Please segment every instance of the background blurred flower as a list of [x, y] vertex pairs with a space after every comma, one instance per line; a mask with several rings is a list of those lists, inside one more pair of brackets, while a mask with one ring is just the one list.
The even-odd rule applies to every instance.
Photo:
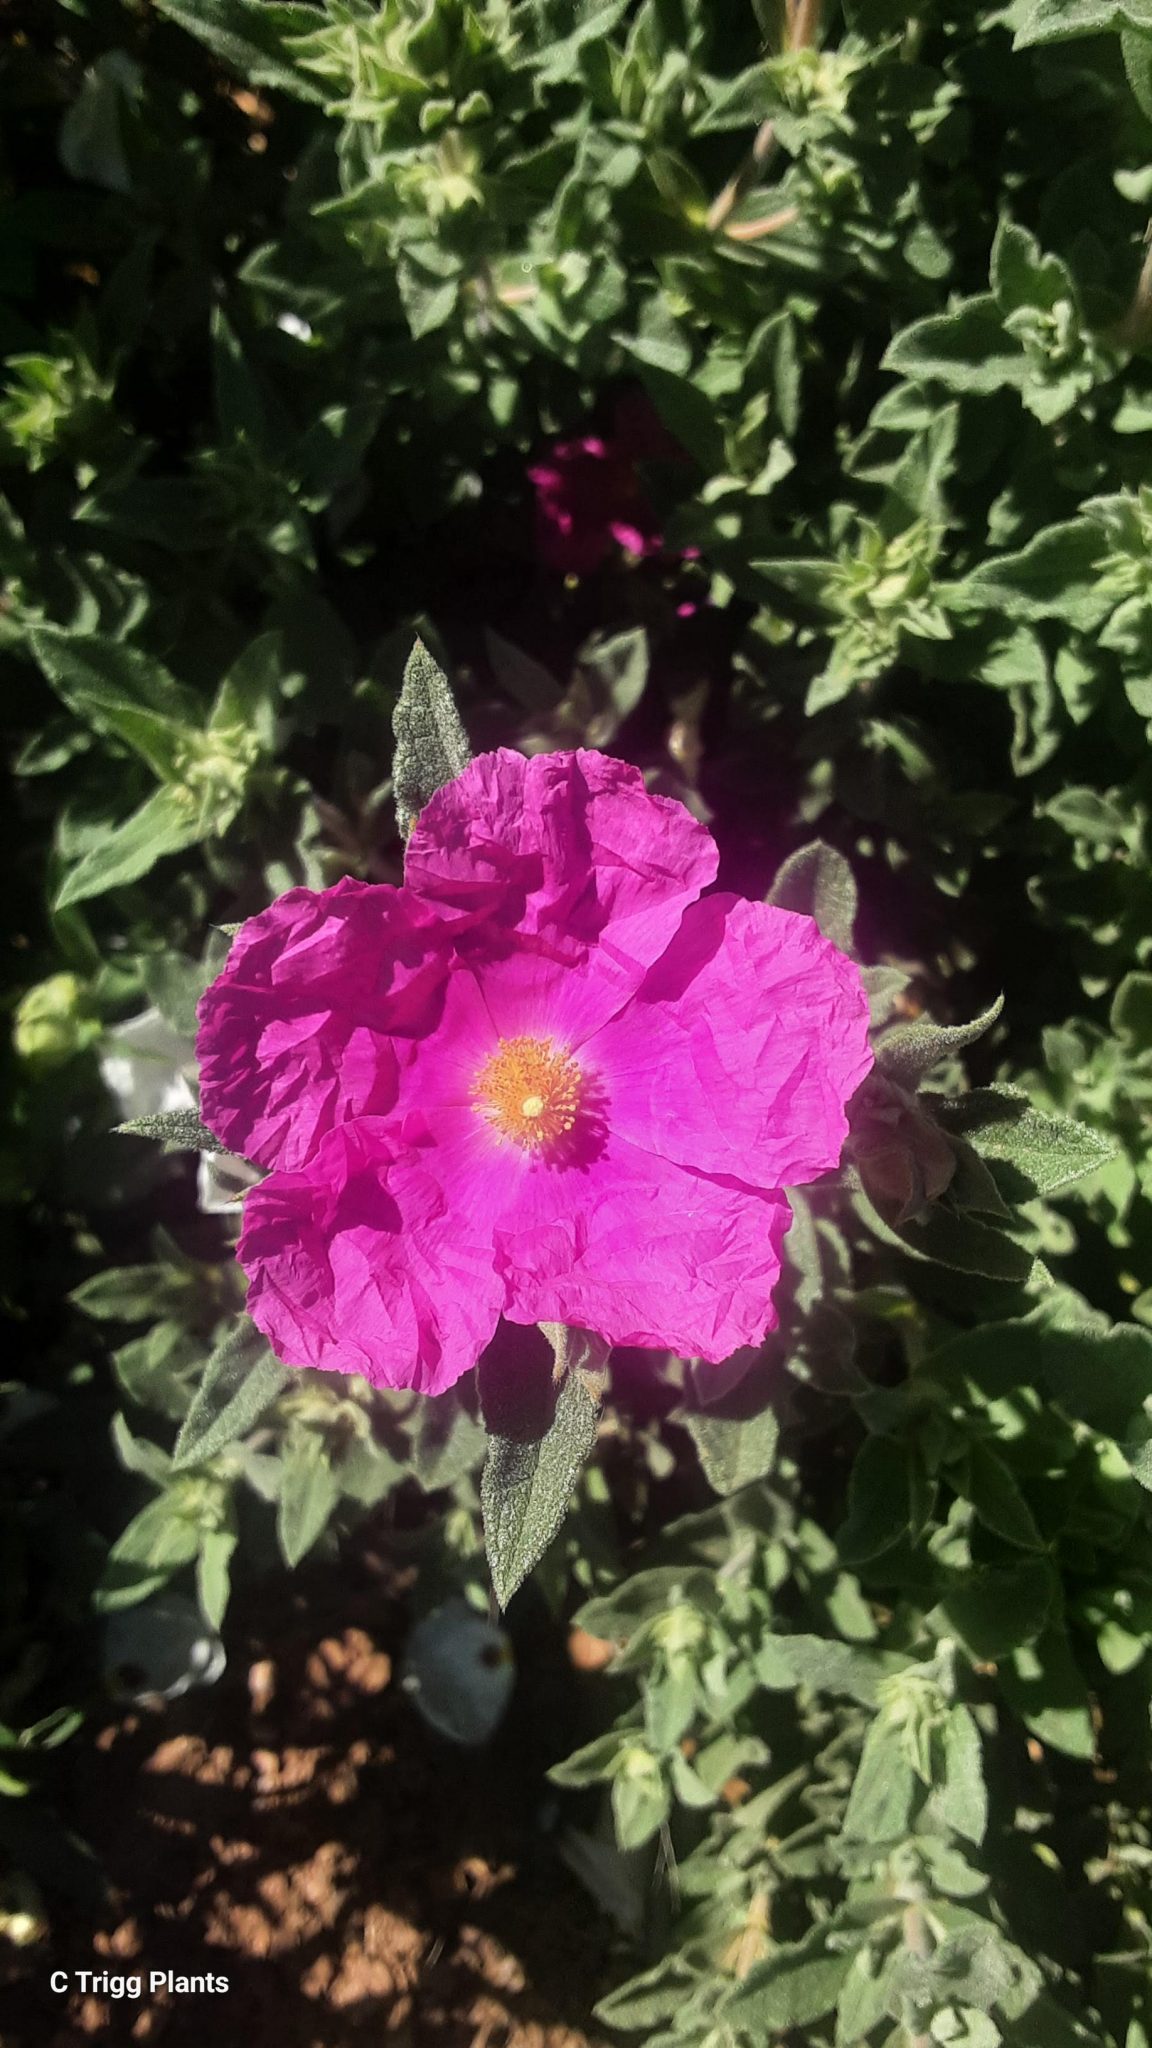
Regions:
[[622, 394], [616, 402], [612, 429], [606, 436], [588, 435], [556, 441], [545, 458], [527, 472], [536, 492], [536, 532], [539, 555], [544, 564], [565, 574], [584, 575], [599, 567], [615, 546], [640, 559], [665, 550], [658, 518], [649, 500], [636, 464], [646, 462], [685, 462], [684, 451], [664, 426], [646, 394], [638, 388]]
[[197, 1106], [189, 1076], [195, 1072], [195, 1049], [188, 1039], [167, 1023], [157, 1008], [150, 1008], [113, 1028], [99, 1062], [101, 1077], [125, 1121]]
[[[173, 1028], [154, 1007], [114, 1028], [99, 1061], [101, 1078], [116, 1103], [120, 1120], [126, 1122], [179, 1110], [196, 1109], [196, 1096], [189, 1077], [196, 1072], [194, 1041]], [[238, 1217], [238, 1196], [260, 1176], [248, 1161], [234, 1154], [203, 1151], [199, 1154], [196, 1202], [202, 1213]]]

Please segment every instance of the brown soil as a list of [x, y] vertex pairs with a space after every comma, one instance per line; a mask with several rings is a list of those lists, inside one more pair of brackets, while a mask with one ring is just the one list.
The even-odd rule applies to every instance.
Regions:
[[[1, 2048], [65, 2048], [159, 2042], [174, 2048], [349, 2048], [372, 2040], [397, 2048], [603, 2048], [588, 2015], [607, 1979], [614, 1932], [564, 1868], [547, 1828], [549, 1795], [542, 1771], [580, 1732], [550, 1727], [553, 1706], [572, 1693], [573, 1671], [523, 1670], [508, 1721], [486, 1749], [462, 1751], [425, 1728], [395, 1680], [405, 1625], [403, 1606], [375, 1591], [350, 1595], [334, 1573], [286, 1583], [271, 1617], [230, 1631], [228, 1674], [213, 1691], [110, 1718], [74, 1756], [69, 1822], [94, 1848], [109, 1882], [103, 1908], [57, 1910], [46, 1942], [8, 1956]], [[142, 1999], [51, 1993], [52, 1969], [143, 1973]], [[227, 1975], [227, 1995], [147, 1993], [149, 1971]]]

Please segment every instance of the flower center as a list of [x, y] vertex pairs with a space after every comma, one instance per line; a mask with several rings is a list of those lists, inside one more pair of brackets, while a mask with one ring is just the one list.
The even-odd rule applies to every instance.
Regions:
[[501, 1041], [479, 1071], [472, 1091], [478, 1107], [499, 1135], [525, 1148], [542, 1149], [557, 1142], [572, 1131], [582, 1104], [583, 1076], [573, 1057], [545, 1038], [523, 1036]]

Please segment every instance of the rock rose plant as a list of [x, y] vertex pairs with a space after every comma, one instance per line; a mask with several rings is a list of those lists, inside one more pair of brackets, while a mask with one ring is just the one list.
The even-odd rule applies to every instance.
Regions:
[[589, 750], [526, 758], [503, 749], [478, 758], [427, 802], [409, 838], [402, 888], [345, 880], [327, 891], [292, 890], [244, 925], [200, 1007], [201, 1114], [221, 1143], [268, 1170], [246, 1199], [240, 1250], [251, 1316], [285, 1362], [362, 1375], [374, 1384], [439, 1394], [474, 1366], [501, 1319], [592, 1330], [612, 1345], [655, 1347], [718, 1362], [774, 1327], [773, 1293], [791, 1212], [784, 1191], [837, 1165], [846, 1131], [845, 1104], [870, 1067], [868, 1008], [858, 969], [804, 916], [711, 890], [719, 859], [712, 837], [679, 802], [648, 793], [637, 769]]

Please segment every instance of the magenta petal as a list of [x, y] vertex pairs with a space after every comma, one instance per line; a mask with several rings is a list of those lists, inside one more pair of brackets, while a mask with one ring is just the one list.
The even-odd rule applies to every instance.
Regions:
[[858, 967], [823, 937], [812, 919], [729, 895], [714, 895], [688, 910], [676, 938], [629, 1005], [593, 1039], [588, 1052], [601, 1062], [612, 1092], [614, 1127], [632, 1143], [707, 1173], [727, 1174], [764, 1188], [800, 1185], [838, 1164], [848, 1126], [844, 1106], [873, 1063], [868, 1040], [868, 1004]]
[[614, 540], [624, 549], [635, 556], [641, 557], [660, 552], [663, 547], [663, 537], [659, 532], [641, 528], [629, 519], [614, 519], [610, 524], [610, 531]]
[[712, 838], [679, 802], [647, 793], [638, 769], [587, 749], [526, 757], [503, 748], [478, 758], [454, 781], [435, 793], [417, 821], [408, 844], [405, 868], [406, 885], [427, 900], [454, 906], [475, 904], [478, 890], [485, 890], [493, 926], [562, 960], [574, 960], [579, 949], [598, 945], [604, 952], [604, 973], [617, 972], [637, 986], [636, 970], [656, 962], [672, 937], [686, 908], [715, 877], [718, 855]]
[[401, 1146], [391, 1126], [370, 1117], [330, 1132], [303, 1171], [274, 1173], [246, 1196], [239, 1259], [249, 1276], [248, 1312], [284, 1362], [365, 1377], [374, 1385], [441, 1393], [473, 1366], [496, 1327], [505, 1291], [493, 1268], [491, 1244], [457, 1211], [435, 1171], [434, 1157]]
[[777, 1323], [771, 1295], [780, 1271], [780, 1245], [792, 1216], [784, 1196], [698, 1175], [611, 1136], [597, 1162], [580, 1172], [534, 1171], [519, 1182], [514, 1203], [494, 1228], [497, 1262], [507, 1283], [506, 1317], [515, 1322], [555, 1321], [601, 1333], [612, 1344], [658, 1348], [719, 1362], [742, 1345], [756, 1343]]
[[396, 1040], [434, 1029], [441, 990], [450, 962], [447, 923], [404, 891], [347, 880], [324, 892], [293, 889], [241, 928], [222, 972], [200, 1001], [198, 1050], [203, 1120], [226, 1147], [261, 1165], [295, 1168], [307, 1161], [326, 1132], [349, 1118], [386, 1112], [396, 1097]]

